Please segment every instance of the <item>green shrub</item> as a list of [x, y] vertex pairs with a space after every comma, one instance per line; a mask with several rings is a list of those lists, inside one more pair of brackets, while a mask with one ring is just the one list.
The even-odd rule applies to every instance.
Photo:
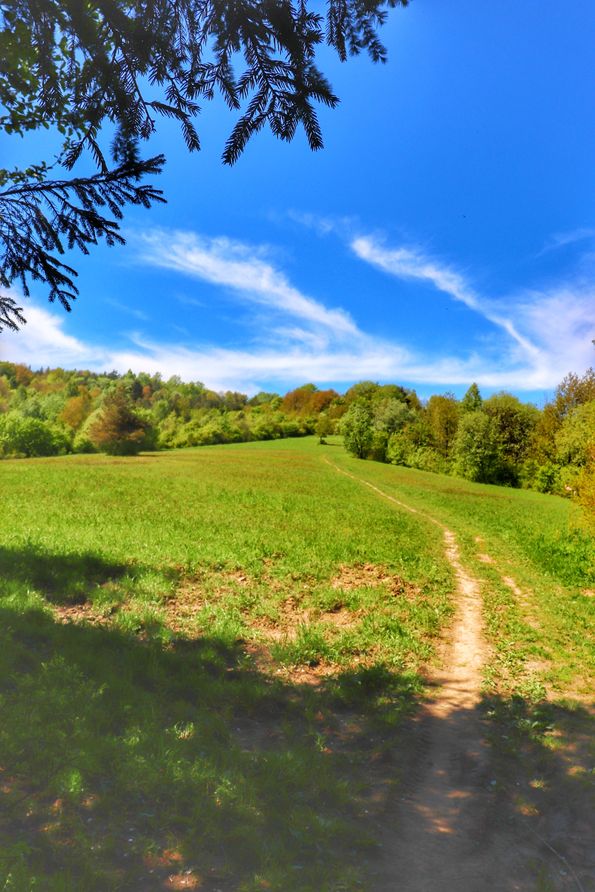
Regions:
[[70, 445], [69, 439], [65, 432], [37, 418], [25, 417], [17, 412], [10, 412], [0, 417], [0, 454], [7, 456], [11, 455], [29, 457], [48, 456], [62, 454], [69, 451]]
[[502, 475], [503, 466], [502, 445], [495, 420], [481, 410], [476, 410], [463, 415], [458, 428], [453, 447], [453, 470], [459, 476], [475, 482], [495, 483], [499, 481]]

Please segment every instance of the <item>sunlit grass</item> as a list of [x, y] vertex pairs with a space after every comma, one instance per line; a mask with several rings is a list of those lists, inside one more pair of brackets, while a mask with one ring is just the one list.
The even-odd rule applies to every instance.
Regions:
[[[553, 713], [550, 700], [582, 696], [579, 681], [590, 673], [589, 625], [592, 545], [565, 501], [352, 459], [337, 446], [320, 447], [311, 439], [195, 449], [127, 459], [82, 456], [1, 463], [0, 554], [0, 801], [0, 881], [15, 890], [163, 890], [183, 881], [205, 890], [304, 892], [373, 889], [366, 877], [373, 854], [373, 820], [399, 777], [399, 764], [383, 758], [396, 750], [401, 720], [412, 712], [423, 691], [423, 670], [452, 612], [453, 575], [444, 557], [441, 529], [420, 516], [407, 512], [333, 469], [327, 458], [454, 529], [466, 563], [483, 582], [486, 628], [493, 654], [486, 673], [486, 711], [505, 759], [536, 746], [543, 755], [585, 726], [581, 709]], [[522, 598], [502, 580], [513, 576]]]
[[[443, 556], [439, 533], [426, 523], [392, 510], [320, 462], [320, 449], [312, 442], [208, 448], [129, 459], [75, 457], [2, 463], [0, 669], [3, 723], [0, 732], [0, 767], [6, 818], [0, 824], [0, 863], [8, 888], [27, 890], [43, 877], [43, 889], [162, 889], [184, 876], [206, 889], [360, 890], [371, 840], [366, 807], [369, 747], [393, 747], [392, 728], [412, 709], [422, 685], [419, 671], [450, 612], [451, 574]], [[382, 780], [388, 791], [394, 780], [388, 770]]]
[[[532, 492], [471, 483], [450, 477], [370, 462], [358, 462], [338, 453], [332, 457], [335, 461], [420, 511], [425, 511], [452, 529], [457, 535], [465, 561], [482, 583], [486, 630], [495, 655], [487, 670], [489, 684], [500, 693], [533, 691], [535, 696], [547, 686], [553, 696], [588, 694], [595, 657], [593, 636], [595, 599], [591, 596], [595, 582], [595, 540], [582, 523], [580, 512], [568, 500]], [[527, 667], [538, 665], [539, 669], [527, 674]]]

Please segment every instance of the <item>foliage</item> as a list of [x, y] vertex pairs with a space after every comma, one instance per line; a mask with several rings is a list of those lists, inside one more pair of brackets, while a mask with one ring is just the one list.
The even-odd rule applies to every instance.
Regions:
[[[7, 288], [17, 281], [25, 296], [29, 295], [29, 279], [47, 284], [51, 303], [57, 299], [68, 312], [78, 291], [74, 283], [75, 270], [58, 258], [67, 249], [78, 248], [85, 254], [102, 239], [109, 245], [124, 243], [117, 221], [123, 217], [122, 208], [128, 204], [150, 207], [155, 201], [162, 201], [160, 192], [151, 186], [137, 184], [141, 175], [160, 173], [164, 159], [159, 157], [141, 165], [130, 161], [91, 176], [14, 185], [0, 193], [0, 285]], [[2, 324], [16, 330], [23, 321], [21, 308], [7, 302], [10, 298], [3, 297], [0, 312], [0, 331]], [[115, 220], [104, 217], [101, 213], [106, 206]]]
[[373, 422], [375, 430], [384, 432], [389, 437], [396, 432], [402, 429], [408, 421], [412, 420], [414, 413], [408, 405], [406, 401], [398, 399], [394, 397], [387, 397], [379, 400], [375, 405]]
[[92, 453], [99, 448], [90, 435], [107, 397], [119, 388], [147, 433], [139, 440], [142, 449], [167, 449], [305, 436], [314, 433], [325, 439], [344, 425], [351, 448], [362, 457], [418, 469], [466, 476], [551, 493], [586, 500], [592, 473], [591, 444], [593, 428], [592, 369], [582, 377], [567, 376], [553, 401], [540, 410], [503, 391], [483, 400], [477, 388], [471, 392], [481, 400], [481, 424], [469, 419], [477, 413], [463, 411], [462, 403], [451, 394], [434, 395], [423, 405], [414, 392], [396, 385], [364, 381], [354, 385], [342, 396], [332, 389], [322, 390], [310, 383], [282, 395], [261, 392], [250, 398], [236, 391], [216, 393], [198, 381], [185, 382], [175, 375], [165, 381], [158, 375], [109, 372], [101, 374], [56, 368], [34, 371], [21, 364], [0, 361], [0, 421], [9, 413], [13, 419], [34, 419], [42, 424], [29, 428], [46, 431], [33, 452], [6, 446], [0, 454], [53, 454], [70, 451]]
[[321, 444], [325, 443], [325, 438], [333, 433], [333, 425], [331, 420], [326, 412], [321, 412], [316, 423], [315, 432], [318, 437]]
[[478, 386], [474, 381], [466, 392], [461, 402], [461, 409], [463, 413], [474, 412], [481, 410], [483, 403], [483, 399], [479, 390]]
[[502, 444], [498, 429], [493, 419], [485, 411], [478, 410], [467, 413], [462, 417], [453, 446], [453, 455], [455, 471], [462, 477], [477, 482], [497, 482], [500, 478], [502, 470]]
[[[308, 391], [314, 402], [302, 402], [284, 410], [282, 398], [276, 394], [260, 394], [250, 400], [244, 394], [230, 391], [215, 394], [200, 382], [186, 382], [175, 376], [164, 382], [159, 375], [111, 373], [105, 374], [57, 369], [43, 369], [33, 373], [27, 366], [0, 362], [0, 414], [9, 412], [21, 418], [34, 418], [46, 423], [62, 436], [63, 451], [90, 452], [104, 449], [104, 440], [92, 436], [91, 432], [102, 415], [103, 407], [117, 389], [137, 418], [130, 430], [144, 428], [145, 434], [138, 440], [141, 449], [168, 448], [301, 436], [313, 432], [320, 417], [328, 434], [334, 429], [335, 421], [344, 411], [341, 398], [335, 391], [319, 391], [311, 386]], [[52, 445], [45, 452], [41, 446], [34, 454], [54, 454]]]
[[570, 464], [579, 467], [586, 465], [595, 442], [595, 398], [591, 401], [578, 405], [569, 411], [556, 435], [556, 452], [559, 463]]
[[576, 482], [578, 497], [580, 503], [584, 509], [587, 520], [591, 528], [595, 533], [595, 445], [592, 441], [588, 451], [587, 462], [580, 473]]
[[341, 421], [340, 429], [345, 447], [352, 454], [361, 459], [366, 457], [372, 445], [374, 435], [372, 427], [372, 417], [370, 409], [362, 402], [353, 402]]
[[45, 422], [35, 418], [27, 418], [16, 412], [10, 412], [4, 415], [0, 415], [0, 455], [14, 455], [26, 457], [63, 454], [69, 450], [69, 443], [66, 435]]
[[560, 473], [561, 483], [565, 490], [570, 490], [579, 500], [591, 525], [595, 527], [595, 399], [576, 407], [567, 414], [556, 437], [556, 442], [558, 461], [563, 464]]
[[436, 450], [443, 458], [447, 458], [450, 454], [455, 435], [458, 427], [460, 413], [462, 410], [455, 397], [451, 394], [430, 396], [427, 406], [427, 418]]
[[283, 397], [280, 407], [284, 412], [291, 413], [304, 417], [314, 417], [326, 410], [338, 399], [339, 395], [335, 390], [331, 389], [322, 391], [312, 384], [306, 384], [289, 392]]
[[568, 374], [557, 388], [552, 406], [556, 418], [561, 423], [568, 413], [579, 406], [595, 400], [595, 369], [589, 368], [582, 377], [572, 373]]
[[94, 447], [111, 455], [134, 455], [147, 446], [147, 438], [149, 426], [145, 419], [135, 412], [131, 403], [123, 390], [119, 388], [107, 396], [94, 422], [90, 427], [88, 433], [89, 438]]
[[495, 421], [501, 444], [504, 458], [513, 466], [519, 466], [528, 454], [532, 435], [540, 415], [536, 407], [530, 404], [524, 404], [517, 397], [505, 392], [499, 392], [483, 402], [483, 410]]
[[[27, 295], [30, 279], [48, 284], [50, 300], [58, 299], [67, 310], [76, 296], [75, 270], [60, 259], [67, 249], [77, 247], [85, 253], [102, 239], [108, 244], [123, 242], [118, 223], [127, 205], [149, 206], [163, 200], [160, 191], [139, 181], [159, 173], [166, 159], [161, 155], [143, 159], [138, 146], [154, 134], [159, 117], [177, 120], [188, 150], [199, 150], [200, 140], [194, 123], [202, 105], [219, 93], [230, 108], [241, 113], [222, 154], [225, 164], [237, 161], [250, 138], [267, 124], [275, 136], [288, 142], [303, 125], [311, 149], [322, 147], [322, 136], [314, 103], [334, 107], [339, 102], [316, 60], [317, 48], [325, 40], [343, 60], [365, 49], [374, 61], [385, 61], [385, 52], [376, 32], [385, 19], [387, 7], [406, 6], [408, 0], [330, 0], [325, 16], [305, 1], [295, 5], [285, 0], [230, 5], [219, 0], [94, 0], [84, 4], [52, 0], [8, 0], [0, 6], [0, 129], [7, 135], [23, 136], [43, 128], [50, 130], [59, 143], [56, 159], [0, 172], [0, 285], [7, 287], [16, 280]], [[23, 322], [22, 310], [10, 295], [0, 297], [0, 326], [17, 327]], [[69, 174], [83, 154], [95, 167], [96, 173], [76, 177]], [[55, 177], [56, 165], [68, 171], [65, 176]]]

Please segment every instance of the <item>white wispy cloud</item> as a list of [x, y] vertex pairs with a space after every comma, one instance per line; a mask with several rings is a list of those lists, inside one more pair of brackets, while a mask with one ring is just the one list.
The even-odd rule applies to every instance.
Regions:
[[267, 333], [256, 341], [249, 335], [237, 348], [197, 342], [186, 329], [178, 329], [178, 339], [135, 333], [128, 335], [128, 347], [89, 343], [67, 334], [68, 316], [59, 309], [51, 311], [32, 302], [25, 304], [28, 324], [22, 332], [0, 335], [0, 358], [27, 363], [34, 367], [53, 366], [159, 372], [166, 377], [176, 374], [187, 380], [200, 380], [215, 390], [238, 389], [250, 393], [272, 386], [289, 388], [309, 380], [317, 383], [350, 382], [361, 379], [390, 380], [439, 388], [470, 385], [471, 380], [486, 388], [537, 391], [552, 390], [570, 370], [582, 373], [595, 359], [591, 341], [595, 334], [595, 284], [587, 280], [553, 283], [546, 288], [522, 290], [499, 300], [498, 309], [470, 283], [465, 273], [405, 245], [391, 248], [367, 235], [351, 239], [352, 250], [360, 259], [396, 278], [426, 282], [485, 318], [498, 329], [497, 350], [468, 346], [463, 339], [457, 355], [440, 355], [434, 350], [413, 349], [393, 338], [370, 336], [342, 308], [330, 308], [296, 288], [263, 249], [224, 239], [205, 239], [191, 233], [144, 234], [139, 248], [146, 261], [210, 283], [231, 292], [239, 302], [251, 308]]
[[74, 368], [87, 364], [94, 364], [100, 357], [101, 351], [68, 334], [64, 330], [68, 316], [61, 310], [56, 313], [43, 308], [30, 301], [22, 301], [27, 323], [20, 332], [4, 331], [0, 336], [0, 358], [10, 361], [23, 363], [36, 368], [42, 366]]
[[[463, 273], [425, 254], [418, 249], [402, 246], [387, 248], [384, 242], [370, 236], [358, 236], [351, 240], [351, 248], [359, 258], [399, 279], [425, 281], [482, 316], [509, 336], [512, 344], [501, 351], [500, 368], [490, 367], [483, 356], [468, 357], [464, 362], [445, 358], [433, 366], [433, 375], [441, 368], [441, 378], [456, 383], [475, 366], [474, 379], [489, 386], [531, 390], [554, 387], [569, 370], [585, 370], [593, 361], [593, 338], [595, 334], [595, 283], [578, 280], [570, 283], [555, 282], [545, 288], [521, 291], [497, 302], [478, 293]], [[420, 381], [426, 376], [425, 366], [414, 371]]]
[[[568, 371], [582, 372], [591, 366], [595, 366], [595, 350], [592, 342], [595, 337], [595, 282], [576, 281], [572, 283], [555, 283], [548, 289], [523, 291], [514, 296], [519, 324], [532, 331], [534, 339], [540, 344], [539, 356], [526, 367], [528, 379], [539, 382], [536, 386], [551, 387], [560, 380], [560, 369], [563, 377]], [[558, 377], [552, 382], [557, 372]]]
[[589, 227], [580, 227], [566, 232], [556, 233], [552, 235], [544, 247], [537, 256], [541, 256], [564, 247], [587, 240], [595, 241], [595, 228]]
[[245, 300], [326, 328], [336, 335], [357, 336], [360, 332], [349, 314], [341, 309], [329, 309], [318, 301], [306, 295], [290, 284], [285, 274], [265, 258], [265, 249], [248, 245], [224, 237], [206, 238], [194, 233], [178, 231], [171, 232], [151, 231], [141, 235], [139, 256], [142, 261], [153, 266], [178, 271], [210, 283], [230, 289]]
[[108, 305], [116, 309], [121, 312], [131, 316], [141, 321], [147, 322], [150, 318], [145, 312], [137, 308], [132, 307], [123, 302], [113, 298], [106, 298], [105, 301]]
[[502, 315], [498, 312], [472, 288], [464, 275], [415, 249], [407, 247], [388, 248], [381, 242], [369, 236], [358, 236], [351, 241], [351, 248], [357, 256], [387, 273], [401, 279], [418, 280], [427, 282], [456, 301], [460, 302], [506, 332], [520, 347], [530, 355], [537, 356], [539, 351], [529, 338], [522, 335], [518, 330], [513, 320]]
[[295, 223], [312, 230], [320, 236], [325, 236], [333, 234], [346, 238], [352, 233], [357, 223], [355, 218], [347, 216], [339, 217], [326, 217], [306, 212], [290, 209], [285, 216]]

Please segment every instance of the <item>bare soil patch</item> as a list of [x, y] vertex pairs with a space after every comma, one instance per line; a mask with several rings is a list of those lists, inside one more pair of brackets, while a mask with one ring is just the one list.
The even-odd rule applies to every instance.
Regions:
[[486, 652], [482, 631], [481, 602], [479, 584], [463, 567], [454, 533], [444, 529], [445, 551], [457, 577], [458, 605], [449, 640], [442, 647], [441, 668], [429, 679], [431, 693], [417, 717], [412, 730], [417, 756], [407, 773], [400, 800], [391, 817], [391, 834], [384, 843], [385, 858], [380, 882], [382, 890], [394, 888], [394, 878], [399, 877], [399, 888], [405, 890], [474, 889], [476, 866], [469, 857], [469, 850], [485, 828], [489, 812], [488, 752], [479, 708], [483, 665]]
[[415, 597], [420, 594], [419, 588], [405, 581], [398, 576], [389, 572], [384, 566], [367, 563], [365, 564], [345, 565], [341, 566], [338, 573], [331, 582], [331, 586], [336, 589], [348, 592], [362, 587], [384, 585], [390, 593], [398, 596]]
[[111, 611], [107, 612], [99, 610], [89, 602], [72, 605], [51, 604], [51, 609], [54, 616], [57, 621], [63, 624], [74, 623], [87, 623], [93, 625], [108, 625], [112, 620], [113, 615]]

